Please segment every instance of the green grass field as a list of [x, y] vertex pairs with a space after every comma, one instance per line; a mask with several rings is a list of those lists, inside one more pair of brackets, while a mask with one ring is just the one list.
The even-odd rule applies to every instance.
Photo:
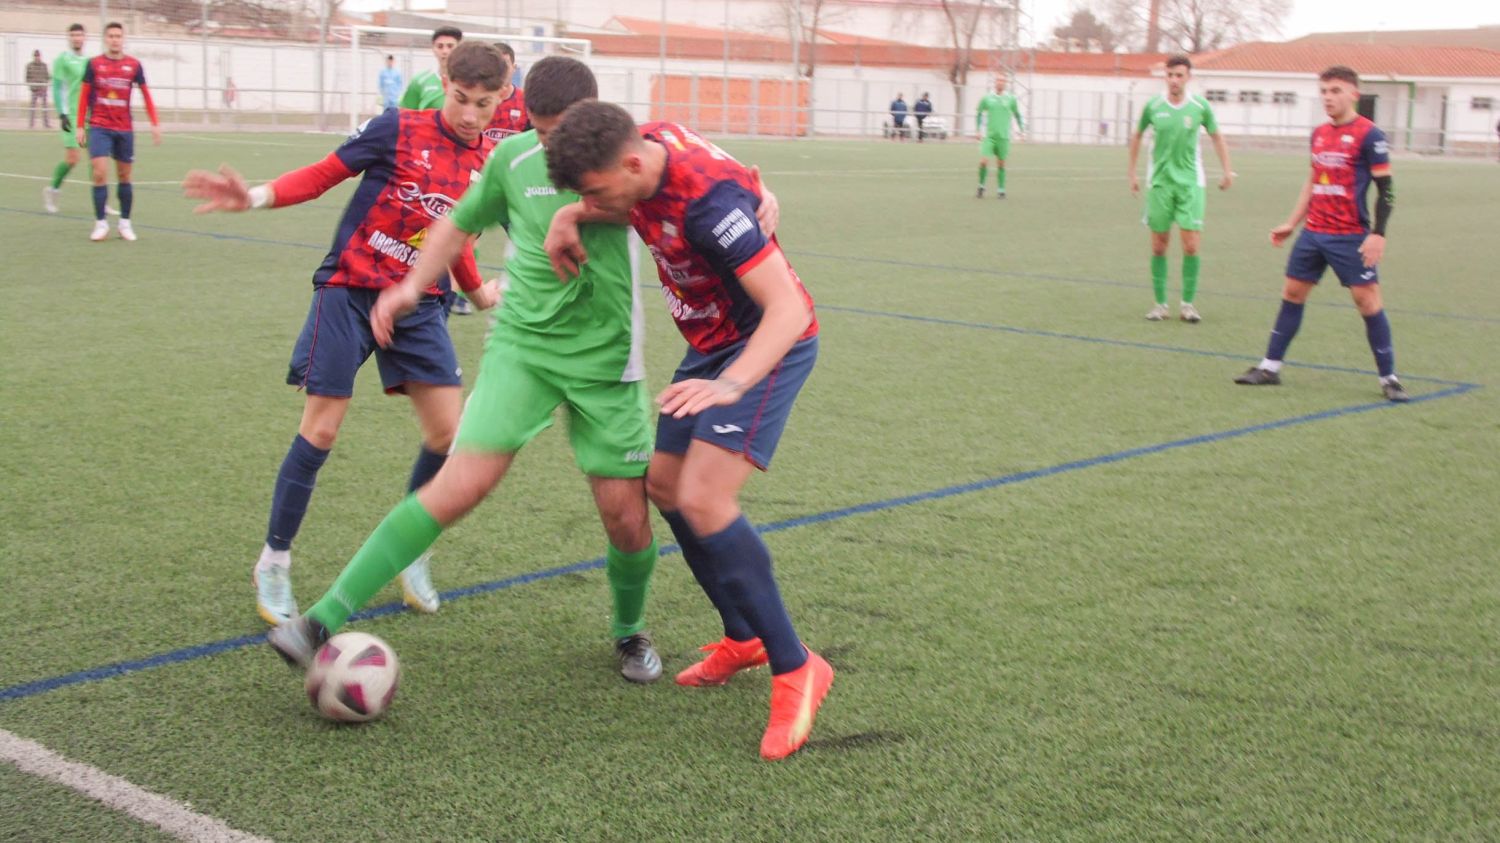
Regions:
[[[1262, 354], [1286, 255], [1265, 243], [1299, 190], [1303, 158], [1238, 154], [1236, 188], [1209, 196], [1200, 325], [1148, 323], [1147, 237], [1123, 178], [1125, 150], [1014, 146], [1008, 201], [975, 201], [973, 144], [725, 142], [731, 153], [761, 166], [784, 203], [782, 242], [819, 304], [824, 349], [769, 475], [752, 480], [744, 505], [775, 553], [783, 590], [801, 632], [840, 672], [807, 750], [781, 765], [757, 760], [770, 679], [762, 670], [714, 690], [629, 686], [614, 673], [603, 572], [584, 569], [449, 601], [437, 616], [388, 615], [355, 625], [389, 640], [403, 659], [403, 687], [388, 718], [363, 728], [335, 728], [309, 709], [297, 678], [259, 643], [192, 658], [176, 650], [262, 633], [249, 583], [277, 466], [295, 430], [302, 399], [281, 380], [346, 189], [303, 207], [239, 216], [197, 217], [173, 185], [187, 169], [230, 162], [255, 181], [323, 156], [336, 139], [309, 135], [176, 135], [138, 149], [137, 242], [89, 243], [89, 188], [76, 171], [57, 217], [40, 213], [39, 188], [58, 155], [53, 135], [6, 133], [0, 186], [6, 253], [0, 337], [1, 727], [255, 834], [279, 840], [774, 840], [1495, 839], [1500, 836], [1500, 595], [1497, 352], [1495, 164], [1402, 160], [1384, 280], [1401, 372], [1418, 403], [1382, 403], [1360, 319], [1331, 278], [1315, 296], [1290, 359], [1279, 388], [1236, 388], [1230, 379]], [[434, 575], [443, 590], [489, 583], [599, 557], [603, 534], [558, 428], [528, 447], [499, 493], [438, 543]], [[296, 546], [298, 597], [308, 606], [403, 491], [418, 434], [405, 402], [382, 397], [369, 366]], [[0, 840], [161, 839], [158, 831], [52, 783], [0, 765]], [[659, 565], [649, 615], [670, 675], [718, 633], [715, 616], [676, 554]], [[683, 347], [655, 293], [648, 295], [650, 384], [663, 386]], [[465, 365], [477, 363], [487, 319], [467, 316], [451, 324]], [[72, 673], [165, 655], [158, 664], [105, 676]]]

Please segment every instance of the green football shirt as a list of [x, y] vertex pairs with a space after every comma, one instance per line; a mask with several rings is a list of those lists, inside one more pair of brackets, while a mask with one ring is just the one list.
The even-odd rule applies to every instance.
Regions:
[[53, 86], [53, 96], [58, 113], [62, 115], [72, 116], [76, 107], [84, 74], [88, 59], [80, 53], [76, 53], [70, 50], [65, 50], [55, 60], [52, 68]]
[[987, 136], [994, 138], [1010, 138], [1012, 118], [1024, 132], [1024, 122], [1021, 115], [1017, 98], [1010, 93], [998, 94], [991, 91], [980, 100], [976, 114], [985, 122]]
[[1201, 129], [1213, 135], [1219, 132], [1210, 104], [1200, 96], [1188, 95], [1181, 104], [1173, 106], [1163, 94], [1151, 99], [1144, 108], [1138, 124], [1138, 132], [1144, 133], [1148, 128], [1152, 130], [1153, 136], [1148, 165], [1151, 186], [1202, 186], [1206, 184], [1199, 134]]
[[445, 91], [441, 76], [435, 71], [428, 71], [415, 75], [403, 93], [398, 105], [405, 109], [436, 109], [442, 107], [445, 95]]
[[638, 244], [626, 226], [595, 224], [582, 226], [581, 239], [588, 256], [579, 276], [563, 283], [553, 271], [543, 245], [555, 212], [580, 200], [576, 194], [556, 189], [548, 178], [545, 151], [532, 130], [504, 139], [492, 152], [477, 183], [469, 188], [449, 216], [458, 228], [473, 235], [493, 226], [505, 226], [511, 243], [506, 262], [507, 281], [491, 341], [508, 343], [521, 350], [532, 363], [574, 378], [595, 381], [637, 381], [645, 377], [641, 341], [644, 330], [643, 315], [637, 292]]

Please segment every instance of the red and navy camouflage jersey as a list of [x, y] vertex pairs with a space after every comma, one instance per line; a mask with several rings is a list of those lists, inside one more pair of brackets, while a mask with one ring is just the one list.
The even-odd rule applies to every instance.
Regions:
[[1365, 200], [1366, 192], [1374, 174], [1382, 175], [1389, 171], [1389, 148], [1386, 135], [1367, 118], [1361, 116], [1343, 126], [1326, 123], [1314, 129], [1311, 139], [1311, 157], [1313, 172], [1313, 184], [1306, 225], [1306, 230], [1328, 234], [1359, 234], [1368, 232], [1370, 223]]
[[86, 65], [80, 90], [88, 90], [87, 99], [79, 111], [80, 123], [86, 114], [88, 126], [94, 128], [128, 132], [133, 130], [131, 103], [133, 86], [138, 85], [144, 89], [146, 82], [142, 64], [135, 58], [126, 54], [115, 60], [104, 54], [91, 58]]
[[[401, 280], [416, 261], [429, 227], [449, 213], [472, 181], [477, 181], [492, 144], [481, 136], [474, 146], [467, 145], [451, 132], [435, 110], [416, 111], [392, 108], [365, 123], [332, 154], [352, 173], [363, 173], [363, 178], [345, 210], [329, 252], [314, 276], [314, 285], [383, 288]], [[440, 292], [436, 284], [428, 293]]]
[[497, 144], [506, 137], [529, 130], [530, 122], [526, 109], [523, 90], [519, 87], [515, 87], [511, 96], [498, 105], [491, 122], [484, 132], [485, 137]]
[[[667, 303], [680, 331], [695, 350], [708, 354], [747, 340], [761, 320], [762, 312], [738, 279], [767, 259], [785, 260], [777, 240], [763, 236], [755, 215], [761, 200], [755, 178], [746, 167], [695, 133], [673, 122], [650, 122], [639, 127], [644, 138], [661, 143], [667, 151], [666, 166], [657, 192], [631, 209], [630, 221], [655, 258]], [[788, 269], [811, 311], [814, 303], [789, 263]], [[802, 338], [810, 338], [819, 332], [815, 316]]]

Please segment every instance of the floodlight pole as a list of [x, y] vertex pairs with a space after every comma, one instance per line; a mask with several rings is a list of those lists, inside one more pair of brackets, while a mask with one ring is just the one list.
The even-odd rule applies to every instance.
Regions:
[[203, 0], [200, 18], [201, 47], [202, 57], [202, 93], [203, 123], [209, 122], [209, 79], [208, 44], [207, 35], [209, 0]]
[[660, 9], [659, 42], [659, 82], [661, 89], [661, 112], [656, 119], [666, 119], [667, 107], [668, 85], [665, 62], [667, 38], [667, 0], [661, 0]]

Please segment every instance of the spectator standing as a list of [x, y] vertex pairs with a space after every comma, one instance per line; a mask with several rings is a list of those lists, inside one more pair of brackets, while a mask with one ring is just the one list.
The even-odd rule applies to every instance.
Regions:
[[898, 92], [895, 99], [890, 105], [890, 112], [892, 120], [893, 138], [899, 140], [904, 139], [905, 131], [905, 121], [908, 111], [908, 107], [902, 94]]
[[404, 82], [401, 72], [395, 68], [395, 55], [387, 55], [385, 68], [379, 74], [379, 89], [383, 109], [397, 107], [403, 88]]
[[47, 87], [51, 77], [47, 65], [43, 60], [40, 50], [34, 50], [32, 59], [26, 66], [26, 82], [30, 88], [31, 95], [28, 127], [34, 127], [39, 112], [45, 129], [50, 129], [47, 101]]
[[925, 119], [933, 110], [932, 104], [929, 98], [929, 93], [924, 92], [919, 100], [915, 103], [913, 108], [915, 119], [917, 123], [917, 137], [919, 142], [923, 141], [924, 137], [924, 123]]

